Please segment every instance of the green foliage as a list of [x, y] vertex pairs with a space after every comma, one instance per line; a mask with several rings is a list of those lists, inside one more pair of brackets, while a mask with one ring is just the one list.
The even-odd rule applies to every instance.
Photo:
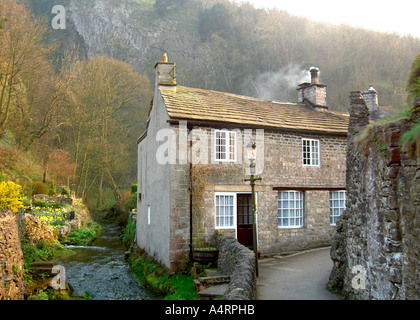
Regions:
[[407, 99], [407, 103], [411, 104], [416, 98], [420, 97], [420, 53], [419, 53], [413, 62], [410, 70], [409, 73], [408, 80], [407, 78], [406, 90], [408, 94]]
[[412, 155], [415, 155], [416, 157], [420, 157], [420, 123], [418, 123], [410, 129], [410, 130], [403, 134], [400, 141], [402, 149], [402, 150]]
[[131, 187], [131, 193], [133, 194], [137, 193], [137, 184], [132, 184]]
[[50, 196], [54, 196], [55, 194], [55, 184], [53, 180], [50, 186], [50, 190], [49, 188], [48, 195]]
[[45, 194], [45, 196], [48, 192], [47, 186], [42, 182], [40, 181], [34, 181], [32, 184], [32, 195], [41, 194]]
[[137, 194], [135, 193], [131, 193], [129, 197], [125, 203], [124, 204], [124, 205], [126, 209], [131, 211], [132, 209], [136, 209], [137, 207]]
[[31, 264], [36, 261], [48, 261], [58, 257], [61, 255], [66, 255], [74, 253], [58, 242], [54, 242], [50, 244], [46, 242], [38, 242], [37, 244], [33, 244], [25, 240], [22, 243], [22, 248], [24, 255], [24, 268], [29, 269]]
[[198, 299], [197, 291], [194, 289], [193, 278], [191, 275], [177, 274], [171, 274], [169, 270], [150, 257], [145, 252], [141, 252], [136, 254], [131, 254], [128, 259], [129, 260], [132, 272], [135, 274], [139, 281], [153, 290], [157, 293], [164, 296], [162, 298], [166, 300], [189, 300]]
[[123, 236], [123, 242], [126, 247], [129, 248], [134, 244], [134, 240], [136, 231], [136, 219], [133, 219], [133, 214], [131, 211], [129, 214], [128, 222], [125, 228]]
[[34, 207], [51, 208], [62, 208], [66, 205], [64, 205], [60, 203], [54, 203], [46, 201], [38, 200], [33, 200], [32, 202], [32, 206]]
[[58, 195], [67, 196], [71, 196], [71, 192], [70, 187], [66, 186], [60, 186], [58, 187], [57, 188], [56, 192]]
[[199, 28], [198, 26], [199, 33], [203, 42], [210, 40], [212, 35], [215, 34], [223, 38], [227, 38], [229, 34], [231, 27], [231, 23], [234, 19], [233, 15], [225, 4], [221, 3], [216, 3], [214, 6], [208, 9], [204, 9], [199, 15]]
[[102, 227], [98, 224], [94, 222], [89, 222], [86, 228], [81, 228], [70, 233], [65, 241], [66, 244], [77, 245], [87, 245], [92, 244], [92, 243], [99, 235], [102, 231]]
[[41, 290], [36, 294], [34, 294], [29, 297], [28, 300], [49, 300], [49, 296], [47, 292], [45, 292], [42, 290]]
[[195, 300], [199, 299], [198, 295], [193, 282], [193, 276], [189, 275], [176, 274], [170, 278], [169, 283], [169, 294], [163, 300]]

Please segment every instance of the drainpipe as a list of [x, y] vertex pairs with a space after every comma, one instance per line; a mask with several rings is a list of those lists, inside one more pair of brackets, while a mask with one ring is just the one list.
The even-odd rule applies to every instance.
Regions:
[[[189, 256], [190, 264], [194, 263], [193, 262], [193, 208], [192, 203], [193, 205], [192, 192], [192, 160], [191, 162], [192, 156], [192, 139], [189, 139], [190, 156], [188, 162], [189, 160], [189, 168], [190, 172], [189, 179], [190, 203], [190, 228], [189, 233], [190, 231], [189, 250]], [[188, 137], [192, 129], [192, 125], [187, 125], [187, 137]]]

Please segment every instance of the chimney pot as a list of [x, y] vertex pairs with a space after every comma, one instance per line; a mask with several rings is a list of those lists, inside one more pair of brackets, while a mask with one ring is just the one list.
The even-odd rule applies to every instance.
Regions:
[[161, 61], [164, 62], [168, 62], [168, 58], [167, 53], [163, 53], [165, 54], [161, 57]]
[[311, 83], [314, 84], [319, 84], [319, 69], [315, 67], [313, 67], [310, 69], [311, 77]]

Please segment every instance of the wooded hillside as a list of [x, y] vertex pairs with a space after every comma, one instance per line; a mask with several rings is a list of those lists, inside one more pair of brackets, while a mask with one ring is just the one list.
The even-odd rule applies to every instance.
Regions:
[[[329, 25], [293, 16], [284, 11], [256, 9], [248, 4], [238, 5], [225, 0], [6, 0], [0, 0], [0, 134], [5, 145], [32, 152], [49, 180], [60, 179], [68, 182], [80, 197], [93, 193], [97, 204], [103, 204], [104, 189], [112, 190], [116, 198], [121, 197], [118, 187], [128, 187], [136, 178], [136, 140], [144, 128], [151, 97], [151, 85], [154, 81], [154, 64], [164, 52], [168, 52], [169, 60], [177, 63], [177, 81], [182, 85], [228, 92], [267, 99], [293, 102], [297, 100], [296, 85], [309, 80], [308, 69], [312, 66], [320, 67], [320, 82], [327, 85], [327, 101], [330, 109], [347, 113], [349, 92], [357, 90], [367, 90], [372, 83], [378, 92], [380, 105], [401, 109], [406, 102], [405, 86], [411, 64], [420, 50], [420, 39], [359, 29], [346, 25]], [[51, 7], [56, 4], [64, 5], [67, 11], [67, 30], [51, 30]], [[49, 175], [49, 168], [58, 167], [67, 168], [67, 174], [60, 178]], [[3, 165], [6, 174], [20, 175]], [[27, 4], [28, 11], [15, 2]], [[29, 179], [41, 179], [38, 166], [37, 176]]]
[[[271, 100], [297, 101], [296, 85], [309, 78], [307, 71], [311, 66], [319, 66], [321, 73], [320, 81], [328, 86], [328, 104], [332, 110], [347, 112], [349, 92], [356, 90], [367, 90], [372, 83], [378, 92], [380, 105], [400, 109], [406, 100], [405, 83], [411, 63], [420, 49], [420, 39], [360, 29], [345, 25], [330, 25], [291, 15], [284, 11], [256, 9], [250, 4], [239, 5], [226, 0], [135, 0], [127, 1], [105, 0], [65, 0], [80, 19], [102, 15], [101, 19], [95, 20], [103, 29], [108, 24], [110, 12], [114, 12], [114, 21], [119, 27], [106, 29], [109, 34], [88, 30], [85, 26], [69, 23], [69, 28], [79, 28], [79, 35], [76, 31], [54, 32], [55, 38], [64, 47], [73, 41], [93, 55], [104, 54], [129, 63], [139, 72], [148, 76], [153, 81], [153, 64], [165, 50], [172, 61], [177, 63], [178, 82], [184, 85], [235, 93]], [[38, 14], [45, 13], [58, 0], [31, 0]], [[103, 47], [97, 48], [91, 44], [93, 38], [99, 38]], [[142, 53], [130, 47], [139, 45]], [[136, 39], [126, 42], [133, 35]], [[95, 25], [89, 25], [89, 29], [94, 29]], [[121, 16], [116, 15], [119, 9]]]

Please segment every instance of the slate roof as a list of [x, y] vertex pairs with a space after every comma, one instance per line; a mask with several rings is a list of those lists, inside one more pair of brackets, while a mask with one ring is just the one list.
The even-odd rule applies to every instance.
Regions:
[[316, 110], [308, 104], [304, 103], [287, 103], [267, 101], [254, 98], [221, 92], [186, 87], [178, 85], [174, 87], [166, 86], [160, 86], [159, 89], [167, 109], [170, 119], [180, 119], [200, 121], [228, 123], [244, 126], [255, 126], [265, 128], [319, 132], [342, 135], [347, 134], [349, 117], [348, 115], [326, 110]]

